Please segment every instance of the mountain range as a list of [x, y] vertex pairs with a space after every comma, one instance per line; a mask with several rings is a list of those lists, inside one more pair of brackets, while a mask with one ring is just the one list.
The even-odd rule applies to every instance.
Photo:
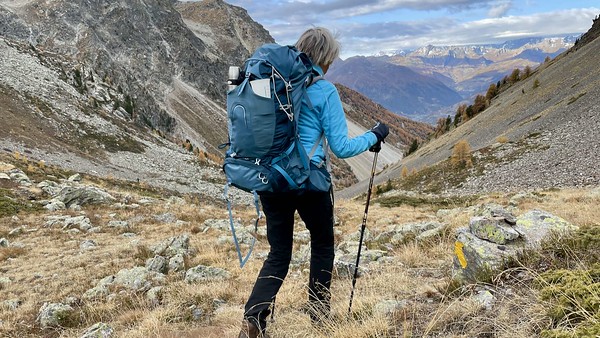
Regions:
[[[383, 170], [375, 179], [376, 184], [384, 184], [389, 180], [396, 180], [410, 189], [441, 194], [475, 194], [524, 190], [594, 187], [600, 184], [600, 171], [596, 165], [600, 160], [600, 62], [597, 56], [600, 52], [600, 19], [596, 17], [591, 28], [571, 48], [552, 59], [532, 69], [530, 76], [510, 85], [489, 101], [489, 106], [483, 112], [457, 127], [452, 126], [448, 132], [421, 145], [416, 152]], [[472, 163], [470, 167], [461, 167], [452, 164], [455, 146], [460, 143], [467, 144]], [[359, 194], [366, 189], [366, 180], [342, 192], [342, 196], [351, 196]]]
[[417, 120], [433, 123], [440, 117], [453, 115], [457, 104], [462, 102], [471, 101], [474, 96], [485, 92], [491, 83], [495, 83], [512, 72], [516, 68], [535, 67], [548, 58], [552, 58], [571, 47], [577, 39], [576, 34], [563, 37], [531, 38], [508, 41], [502, 44], [455, 46], [425, 46], [411, 51], [399, 51], [385, 55], [366, 57], [352, 57], [345, 60], [338, 60], [332, 66], [331, 79], [360, 92], [394, 112]]

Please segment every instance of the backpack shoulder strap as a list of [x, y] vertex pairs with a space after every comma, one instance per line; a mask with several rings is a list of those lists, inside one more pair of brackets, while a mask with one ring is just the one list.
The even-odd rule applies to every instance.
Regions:
[[315, 71], [313, 71], [313, 73], [307, 79], [306, 86], [304, 89], [304, 94], [303, 94], [306, 100], [307, 105], [309, 109], [313, 109], [313, 107], [312, 103], [310, 99], [306, 93], [306, 89], [315, 83], [324, 78], [324, 77], [320, 75]]
[[310, 82], [307, 87], [311, 86], [312, 85], [318, 81], [324, 78], [323, 76], [319, 75], [317, 76], [313, 76]]

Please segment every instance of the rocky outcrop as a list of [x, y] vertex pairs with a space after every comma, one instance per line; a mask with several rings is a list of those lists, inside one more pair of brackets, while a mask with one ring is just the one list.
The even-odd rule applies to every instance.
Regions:
[[175, 7], [181, 14], [184, 22], [191, 31], [204, 42], [208, 50], [217, 57], [225, 61], [230, 65], [236, 65], [240, 66], [240, 62], [253, 53], [261, 44], [275, 42], [266, 29], [260, 24], [254, 21], [243, 8], [230, 5], [222, 0], [205, 0], [201, 2], [176, 2]]
[[458, 228], [454, 250], [454, 271], [457, 278], [465, 280], [479, 280], [502, 268], [505, 263], [527, 249], [535, 250], [543, 240], [552, 234], [559, 234], [574, 230], [578, 228], [561, 218], [541, 210], [532, 210], [520, 216], [516, 217], [498, 205], [485, 207], [483, 212], [470, 220], [469, 227]]

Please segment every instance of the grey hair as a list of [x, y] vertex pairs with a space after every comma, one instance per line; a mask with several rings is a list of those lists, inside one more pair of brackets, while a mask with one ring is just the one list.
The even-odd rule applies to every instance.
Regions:
[[327, 29], [322, 27], [314, 27], [305, 31], [298, 40], [295, 45], [298, 50], [307, 54], [313, 63], [322, 66], [330, 65], [333, 61], [339, 57], [341, 47], [335, 36]]

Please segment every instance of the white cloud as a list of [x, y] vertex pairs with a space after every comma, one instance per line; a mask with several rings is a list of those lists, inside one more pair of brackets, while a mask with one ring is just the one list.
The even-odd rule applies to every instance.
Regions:
[[492, 4], [490, 10], [488, 11], [488, 15], [489, 17], [493, 17], [495, 18], [504, 16], [512, 6], [512, 1], [500, 1]]
[[[339, 33], [342, 46], [342, 57], [346, 58], [353, 55], [371, 55], [381, 51], [416, 48], [426, 45], [453, 45], [499, 43], [512, 39], [525, 37], [573, 34], [585, 32], [590, 28], [594, 17], [600, 13], [600, 8], [595, 7], [563, 10], [527, 15], [506, 15], [513, 4], [512, 0], [356, 0], [336, 0], [332, 1], [300, 0], [274, 2], [270, 1], [238, 0], [238, 3], [244, 2], [253, 18], [265, 26], [278, 43], [293, 44], [303, 31], [312, 26], [323, 26]], [[418, 19], [398, 15], [392, 10], [400, 8], [424, 10], [424, 15]], [[391, 21], [383, 22], [368, 22], [365, 18], [379, 17], [365, 15], [383, 10], [382, 15]], [[488, 18], [482, 18], [473, 13], [487, 14]], [[473, 20], [465, 22], [464, 17], [472, 17]]]

